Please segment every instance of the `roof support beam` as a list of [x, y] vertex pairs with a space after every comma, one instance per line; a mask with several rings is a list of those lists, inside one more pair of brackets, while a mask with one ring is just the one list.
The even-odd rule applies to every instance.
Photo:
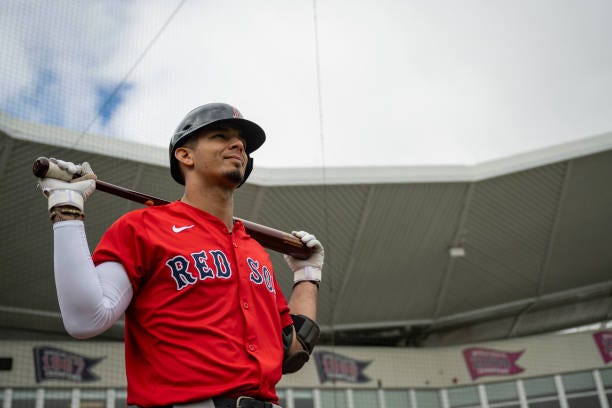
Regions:
[[[357, 231], [353, 240], [352, 247], [350, 252], [349, 261], [346, 266], [341, 286], [336, 293], [341, 294], [345, 293], [346, 287], [351, 278], [352, 272], [354, 269], [356, 257], [355, 254], [357, 246], [360, 243], [373, 206], [372, 202], [374, 196], [375, 186], [369, 185], [365, 203], [362, 208], [362, 212], [360, 218], [360, 222]], [[336, 321], [338, 308], [335, 307], [332, 315], [331, 323], [332, 327]], [[336, 296], [336, 302], [338, 302], [338, 298]]]
[[[470, 183], [467, 190], [463, 207], [456, 229], [453, 239], [453, 241], [450, 246], [463, 246], [464, 225], [465, 226], [476, 184], [477, 183]], [[437, 301], [435, 310], [433, 316], [434, 320], [438, 317], [444, 301], [455, 262], [454, 258], [449, 256], [447, 266], [436, 297]]]

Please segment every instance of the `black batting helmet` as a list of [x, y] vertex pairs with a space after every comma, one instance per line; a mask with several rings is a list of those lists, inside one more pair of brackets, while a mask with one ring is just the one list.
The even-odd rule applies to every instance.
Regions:
[[178, 161], [174, 155], [175, 150], [186, 142], [189, 137], [208, 126], [213, 125], [229, 124], [241, 131], [241, 135], [244, 139], [246, 143], [245, 149], [247, 154], [248, 160], [243, 179], [240, 185], [244, 183], [252, 170], [253, 164], [253, 160], [249, 155], [261, 146], [264, 142], [266, 138], [265, 133], [261, 127], [254, 122], [244, 119], [241, 113], [234, 107], [228, 104], [222, 103], [210, 103], [194, 109], [188, 113], [178, 126], [170, 142], [169, 150], [170, 158], [170, 168], [173, 179], [179, 183], [184, 185], [184, 178], [179, 167]]

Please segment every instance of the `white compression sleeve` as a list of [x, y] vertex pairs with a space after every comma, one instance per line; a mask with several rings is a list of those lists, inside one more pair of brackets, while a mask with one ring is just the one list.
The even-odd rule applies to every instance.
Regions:
[[57, 294], [65, 329], [72, 336], [78, 338], [88, 338], [99, 334], [110, 328], [123, 314], [131, 301], [133, 293], [126, 271], [120, 263], [112, 262], [105, 262], [96, 267], [93, 263], [86, 238], [83, 221], [63, 221], [54, 224], [54, 265]]

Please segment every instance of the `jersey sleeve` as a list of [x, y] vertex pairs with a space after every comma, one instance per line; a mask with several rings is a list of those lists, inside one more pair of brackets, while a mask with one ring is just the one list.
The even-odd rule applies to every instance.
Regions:
[[139, 225], [138, 221], [142, 213], [137, 213], [128, 214], [120, 218], [105, 232], [95, 250], [92, 257], [94, 264], [98, 265], [104, 262], [117, 262], [123, 265], [134, 291], [137, 292], [144, 273], [143, 260], [147, 259], [143, 244], [145, 231], [141, 224]]

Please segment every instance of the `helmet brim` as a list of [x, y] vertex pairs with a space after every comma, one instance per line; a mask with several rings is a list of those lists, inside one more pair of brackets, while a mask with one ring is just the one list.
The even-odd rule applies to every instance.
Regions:
[[248, 155], [253, 152], [263, 145], [266, 138], [265, 133], [261, 127], [255, 123], [246, 119], [240, 118], [233, 118], [229, 119], [222, 119], [206, 125], [198, 130], [203, 130], [207, 127], [210, 127], [214, 125], [219, 125], [228, 124], [239, 129], [241, 132], [241, 136], [245, 141], [246, 144], [245, 149]]

